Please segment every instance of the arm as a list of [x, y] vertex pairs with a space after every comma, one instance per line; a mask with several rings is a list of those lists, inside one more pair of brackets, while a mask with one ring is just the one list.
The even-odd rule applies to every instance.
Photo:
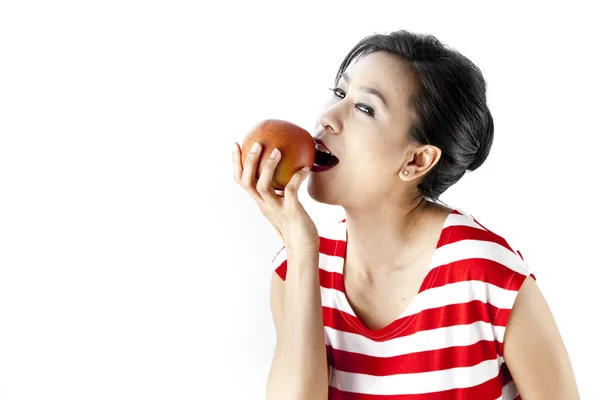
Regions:
[[318, 269], [318, 252], [294, 256], [288, 253], [286, 283], [273, 271], [271, 286], [271, 308], [277, 336], [277, 341], [267, 384], [267, 400], [326, 400], [328, 393], [328, 369], [327, 365]]
[[504, 339], [504, 358], [516, 386], [523, 400], [551, 399], [572, 400], [580, 398], [571, 364], [567, 352], [552, 314], [537, 284], [532, 278], [528, 277], [523, 284], [518, 294], [509, 317]]
[[[281, 152], [274, 150], [267, 160], [257, 182], [256, 177], [262, 146], [256, 141], [246, 158], [244, 167], [241, 162], [240, 146], [236, 142], [232, 155], [234, 178], [255, 200], [260, 210], [274, 227], [283, 241], [287, 250], [287, 268], [285, 290], [282, 282], [273, 281], [272, 286], [271, 302], [277, 335], [277, 342], [267, 384], [267, 399], [272, 400], [326, 400], [328, 393], [328, 381], [326, 355], [318, 265], [320, 238], [316, 226], [298, 199], [298, 190], [302, 182], [309, 175], [310, 165], [295, 173], [285, 187], [283, 196], [275, 191], [272, 184], [275, 168], [281, 157]], [[276, 280], [281, 278], [273, 276]]]

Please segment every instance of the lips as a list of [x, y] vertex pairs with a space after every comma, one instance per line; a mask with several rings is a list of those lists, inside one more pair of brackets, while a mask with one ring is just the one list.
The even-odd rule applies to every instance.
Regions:
[[316, 152], [315, 161], [313, 165], [312, 172], [321, 172], [332, 168], [339, 163], [339, 160], [333, 153], [325, 144], [322, 140], [318, 139], [314, 139]]

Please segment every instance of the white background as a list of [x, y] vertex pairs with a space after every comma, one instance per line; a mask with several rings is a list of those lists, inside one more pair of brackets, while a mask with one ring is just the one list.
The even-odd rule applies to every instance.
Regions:
[[[0, 400], [41, 399], [262, 399], [275, 341], [269, 306], [270, 262], [282, 243], [251, 199], [232, 179], [230, 149], [257, 122], [266, 118], [284, 118], [311, 130], [346, 51], [365, 35], [402, 29], [431, 34], [475, 61], [489, 83], [489, 105], [495, 120], [495, 140], [490, 156], [480, 169], [466, 176], [441, 197], [445, 203], [465, 210], [521, 251], [549, 302], [571, 357], [583, 399], [599, 399], [597, 330], [599, 261], [598, 256], [599, 93], [598, 24], [590, 2], [566, 1], [560, 6], [543, 3], [505, 2], [493, 8], [486, 2], [343, 1], [326, 3], [154, 1], [18, 1], [0, 2]], [[301, 200], [318, 225], [343, 211], [313, 202], [302, 188]]]

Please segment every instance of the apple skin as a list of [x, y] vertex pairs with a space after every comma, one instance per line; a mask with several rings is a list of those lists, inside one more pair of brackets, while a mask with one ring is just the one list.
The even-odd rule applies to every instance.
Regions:
[[288, 121], [276, 119], [269, 119], [259, 122], [246, 136], [242, 145], [242, 162], [244, 162], [254, 142], [258, 142], [262, 148], [255, 178], [258, 179], [274, 148], [278, 149], [281, 153], [281, 157], [273, 175], [272, 186], [275, 190], [283, 190], [295, 173], [304, 167], [312, 168], [316, 153], [314, 139], [308, 131]]

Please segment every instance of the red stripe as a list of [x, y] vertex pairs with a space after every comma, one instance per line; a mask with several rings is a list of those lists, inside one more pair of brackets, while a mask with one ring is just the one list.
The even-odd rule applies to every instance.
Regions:
[[393, 322], [381, 330], [371, 330], [365, 327], [357, 317], [337, 309], [323, 306], [323, 322], [325, 326], [341, 331], [365, 336], [375, 341], [381, 342], [400, 337], [404, 337], [421, 331], [460, 325], [465, 325], [480, 321], [489, 324], [499, 308], [477, 300], [466, 303], [452, 304], [433, 309], [423, 310], [417, 314], [401, 318]]
[[320, 283], [323, 288], [339, 290], [337, 291], [344, 293], [344, 281], [343, 283], [344, 278], [342, 274], [335, 272], [330, 272], [319, 268], [319, 275]]
[[429, 288], [441, 287], [447, 284], [471, 280], [475, 280], [489, 283], [501, 288], [518, 291], [527, 276], [516, 272], [502, 264], [492, 260], [480, 258], [468, 258], [442, 265], [433, 269], [430, 273], [435, 272], [435, 280], [430, 284]]
[[[343, 280], [344, 278], [342, 274], [327, 271], [319, 267], [319, 272], [320, 286], [324, 288], [337, 290], [344, 293], [344, 285]], [[280, 276], [282, 280], [285, 280], [287, 272], [287, 260], [284, 260], [274, 271]]]
[[455, 225], [444, 228], [450, 230], [450, 232], [446, 243], [449, 244], [465, 240], [475, 240], [496, 243], [508, 249], [512, 252], [514, 251], [504, 238], [488, 230], [484, 230], [465, 225]]
[[502, 392], [502, 388], [499, 377], [495, 377], [479, 385], [467, 388], [460, 388], [442, 391], [421, 394], [393, 395], [376, 395], [344, 392], [330, 386], [328, 399], [331, 400], [462, 400], [485, 399], [495, 399], [501, 396]]
[[497, 359], [496, 341], [480, 341], [472, 345], [450, 347], [437, 350], [418, 352], [392, 357], [375, 357], [357, 353], [338, 350], [330, 346], [329, 352], [331, 359], [331, 366], [340, 371], [378, 376], [384, 376], [411, 373], [417, 373], [443, 370], [460, 367], [470, 367], [485, 361]]
[[[463, 259], [437, 267], [430, 271], [424, 281], [430, 285], [427, 288], [423, 287], [421, 291], [446, 285], [446, 284], [472, 280], [487, 282], [501, 288], [518, 291], [522, 284], [526, 279], [525, 275], [519, 274], [504, 265], [488, 259]], [[330, 289], [335, 289], [341, 292], [344, 292], [343, 274], [327, 271], [323, 269], [319, 269], [320, 282], [322, 287]], [[275, 270], [284, 281], [287, 270], [287, 260], [284, 260]], [[435, 280], [431, 283], [430, 278], [434, 276]]]
[[334, 255], [345, 259], [347, 251], [347, 242], [342, 240], [337, 242], [337, 247], [336, 247]]
[[286, 258], [275, 270], [275, 272], [279, 275], [281, 279], [285, 281], [287, 272], [287, 260]]
[[497, 309], [497, 311], [493, 316], [492, 318], [494, 322], [493, 323], [494, 325], [499, 326], [506, 327], [508, 322], [508, 319], [510, 315], [511, 309]]
[[[345, 243], [345, 242], [320, 236], [320, 242], [319, 253], [327, 255], [334, 256], [338, 247], [340, 243]], [[287, 273], [287, 259], [275, 267], [275, 272], [279, 275], [281, 279], [285, 281]], [[275, 257], [272, 262], [273, 263], [277, 257], [281, 252], [284, 249], [282, 248]]]
[[[463, 240], [475, 240], [499, 244], [514, 253], [514, 251], [504, 238], [488, 230], [484, 230], [464, 225], [454, 225], [444, 228], [439, 238], [445, 238], [438, 248], [447, 245], [459, 242]], [[325, 254], [345, 258], [347, 247], [347, 242], [344, 240], [338, 240], [321, 238], [321, 247], [326, 251], [321, 251]]]
[[326, 255], [333, 256], [335, 255], [335, 251], [340, 242], [344, 242], [345, 241], [330, 238], [320, 237], [320, 241], [319, 252]]

